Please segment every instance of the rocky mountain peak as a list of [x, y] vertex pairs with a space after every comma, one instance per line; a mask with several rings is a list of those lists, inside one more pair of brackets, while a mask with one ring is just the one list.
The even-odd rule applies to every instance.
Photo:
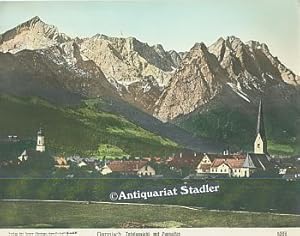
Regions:
[[254, 41], [245, 43], [240, 39], [234, 36], [230, 36], [225, 38], [220, 38], [213, 44], [207, 48], [204, 43], [196, 43], [185, 56], [179, 68], [171, 79], [169, 84], [156, 104], [154, 115], [164, 121], [167, 121], [183, 117], [197, 110], [201, 110], [208, 103], [221, 97], [225, 98], [231, 101], [238, 99], [249, 104], [255, 103], [257, 96], [259, 96], [272, 88], [286, 88], [290, 84], [297, 85], [297, 77], [280, 63], [278, 59], [272, 56], [266, 44]]
[[186, 64], [193, 64], [197, 66], [202, 65], [207, 65], [204, 67], [208, 70], [212, 70], [219, 65], [215, 57], [215, 55], [211, 54], [206, 46], [203, 42], [200, 43], [196, 43], [185, 56], [185, 57], [182, 61], [181, 67], [185, 65]]
[[228, 46], [229, 46], [233, 49], [244, 44], [241, 40], [241, 39], [235, 36], [230, 36], [226, 37], [226, 40], [225, 40]]
[[207, 49], [206, 45], [202, 42], [198, 43], [195, 43], [193, 47], [192, 47], [190, 51], [194, 51], [199, 50], [205, 52], [207, 51]]
[[275, 82], [283, 82], [294, 85], [300, 84], [296, 75], [282, 64], [278, 59], [272, 55], [267, 45], [264, 43], [252, 40], [244, 43], [238, 38], [234, 36], [229, 36], [225, 41], [221, 40], [217, 41], [209, 47], [209, 51], [215, 55], [223, 68], [226, 69], [231, 78], [241, 84], [244, 84], [244, 87], [248, 89], [262, 89], [262, 86], [266, 86]]
[[120, 84], [127, 86], [131, 83], [141, 81], [146, 77], [153, 76], [158, 83], [160, 87], [165, 86], [168, 82], [171, 74], [174, 70], [180, 64], [181, 58], [179, 55], [173, 54], [172, 56], [160, 45], [149, 46], [148, 44], [140, 41], [134, 37], [122, 38], [114, 37], [110, 37], [102, 35], [96, 35], [91, 38], [87, 38], [80, 44], [81, 50], [81, 54], [87, 58], [94, 61], [101, 68], [108, 79], [116, 81]]
[[228, 55], [230, 53], [236, 53], [237, 51], [241, 51], [243, 47], [245, 47], [244, 43], [242, 42], [240, 38], [233, 36], [229, 36], [225, 39], [222, 37], [221, 37], [214, 43], [210, 46], [209, 47], [209, 51], [215, 54], [218, 54], [218, 58], [220, 59], [219, 57], [227, 51], [228, 51]]
[[27, 24], [32, 25], [38, 22], [43, 22], [41, 23], [45, 24], [41, 19], [39, 16], [36, 16], [32, 18], [25, 22], [24, 24]]
[[207, 48], [205, 44], [201, 42], [202, 43], [195, 43], [194, 45], [186, 55], [183, 61], [182, 62], [181, 66], [182, 66], [187, 63], [201, 63], [202, 60], [209, 60], [209, 53]]
[[109, 37], [106, 35], [97, 33], [96, 35], [95, 33], [95, 35], [90, 38], [92, 39], [100, 39], [109, 40]]
[[71, 38], [64, 34], [59, 32], [57, 28], [53, 25], [49, 25], [44, 22], [37, 16], [36, 16], [31, 19], [0, 35], [0, 51], [4, 52], [8, 52], [15, 53], [22, 50], [27, 49], [31, 50], [45, 48], [61, 43], [71, 40]]
[[[72, 39], [64, 34], [60, 33], [56, 27], [44, 23], [39, 17], [35, 17], [0, 35], [0, 52], [7, 52], [15, 54], [25, 49], [41, 55], [54, 63], [53, 67], [66, 68], [72, 75], [77, 74], [80, 84], [81, 79], [94, 78], [107, 79], [114, 88], [119, 95], [150, 113], [156, 112], [156, 116], [164, 120], [171, 120], [178, 116], [188, 114], [216, 97], [224, 87], [231, 89], [239, 96], [250, 103], [258, 93], [263, 93], [266, 88], [283, 82], [295, 85], [299, 85], [299, 78], [282, 64], [277, 57], [273, 57], [266, 44], [255, 41], [244, 43], [238, 37], [232, 36], [218, 39], [215, 43], [208, 47], [203, 42], [197, 43], [187, 52], [166, 51], [160, 43], [152, 46], [133, 37], [122, 38], [109, 36], [102, 34], [97, 34], [89, 38], [78, 38]], [[97, 94], [88, 92], [92, 90], [92, 83], [83, 83], [79, 85], [84, 94]], [[105, 87], [109, 87], [106, 83]]]
[[247, 42], [246, 43], [246, 44], [249, 48], [251, 51], [256, 50], [261, 50], [265, 52], [266, 53], [270, 53], [268, 46], [264, 43], [261, 43], [257, 41], [251, 40]]
[[169, 121], [181, 115], [189, 114], [199, 107], [205, 104], [218, 94], [222, 83], [224, 83], [226, 74], [219, 65], [216, 57], [208, 51], [208, 49], [204, 43], [196, 43], [186, 55], [182, 61], [180, 68], [175, 73], [171, 79], [169, 85], [163, 93], [156, 105], [154, 115], [163, 121]]
[[183, 59], [187, 53], [185, 52], [179, 52], [179, 53], [174, 50], [171, 50], [167, 52], [169, 54], [170, 58], [177, 69], [179, 67]]
[[166, 52], [161, 44], [155, 44], [157, 45], [152, 46], [155, 51], [160, 55], [163, 56]]

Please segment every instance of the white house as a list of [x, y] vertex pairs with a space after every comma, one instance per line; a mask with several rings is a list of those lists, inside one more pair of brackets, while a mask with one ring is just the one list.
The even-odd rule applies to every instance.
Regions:
[[141, 177], [142, 176], [153, 176], [157, 173], [155, 171], [150, 165], [146, 164], [137, 171], [137, 175]]
[[204, 154], [204, 156], [197, 166], [195, 171], [199, 174], [205, 174], [224, 175], [232, 177], [249, 177], [255, 168], [256, 168], [251, 160], [248, 155], [238, 154], [231, 155], [211, 154]]
[[28, 158], [27, 150], [24, 150], [18, 158], [18, 160], [20, 160], [22, 162], [27, 160]]

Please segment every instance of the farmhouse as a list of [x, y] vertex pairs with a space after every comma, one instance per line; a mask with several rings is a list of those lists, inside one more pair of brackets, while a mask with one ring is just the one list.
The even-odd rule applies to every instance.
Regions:
[[256, 167], [254, 166], [252, 161], [248, 155], [240, 154], [227, 155], [209, 154], [204, 154], [203, 159], [199, 163], [196, 168], [196, 173], [201, 174], [220, 175], [232, 177], [249, 177], [253, 172]]
[[148, 164], [148, 161], [140, 160], [114, 160], [112, 161], [111, 161], [107, 164], [105, 164], [101, 171], [103, 175], [111, 173], [117, 173], [121, 175], [130, 176], [140, 176], [138, 177], [147, 176], [154, 176], [156, 173], [154, 169]]
[[188, 168], [195, 169], [197, 166], [200, 160], [202, 159], [203, 155], [202, 153], [197, 153], [193, 151], [189, 150], [184, 150], [180, 152], [173, 157], [170, 157], [170, 158], [166, 160], [166, 164], [172, 169], [179, 170], [183, 168]]

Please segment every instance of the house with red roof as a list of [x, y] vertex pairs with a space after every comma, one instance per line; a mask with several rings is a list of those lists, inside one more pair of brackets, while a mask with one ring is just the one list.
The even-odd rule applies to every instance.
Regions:
[[199, 174], [222, 175], [232, 177], [249, 177], [253, 173], [256, 168], [253, 163], [248, 154], [234, 154], [230, 155], [214, 154], [204, 154], [204, 156], [197, 166], [196, 169], [196, 173]]
[[100, 172], [103, 174], [116, 173], [121, 175], [132, 176], [146, 177], [147, 176], [154, 176], [157, 172], [150, 166], [148, 161], [144, 160], [114, 160], [112, 161], [111, 161], [107, 164], [105, 164], [105, 168]]
[[197, 166], [200, 160], [202, 159], [203, 155], [202, 153], [197, 153], [189, 150], [185, 150], [181, 152], [176, 154], [174, 157], [170, 158], [166, 161], [166, 164], [172, 169], [179, 170], [183, 168], [189, 168], [194, 170]]

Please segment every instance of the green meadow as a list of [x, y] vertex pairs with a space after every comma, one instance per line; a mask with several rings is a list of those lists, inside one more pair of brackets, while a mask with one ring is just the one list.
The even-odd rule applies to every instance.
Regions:
[[197, 227], [300, 227], [300, 215], [283, 215], [268, 213], [259, 213], [220, 211], [213, 211], [201, 209], [189, 209], [176, 206], [156, 205], [115, 205], [102, 203], [100, 204], [95, 203], [87, 204], [72, 203], [10, 202], [0, 202], [0, 227], [17, 228], [115, 228], [127, 228], [131, 227], [138, 228], [152, 228]]
[[26, 145], [34, 145], [37, 130], [41, 125], [45, 131], [47, 148], [58, 154], [75, 154], [101, 156], [127, 155], [138, 156], [169, 154], [175, 151], [179, 147], [176, 143], [145, 130], [128, 121], [123, 117], [108, 113], [99, 111], [99, 108], [96, 109], [92, 103], [84, 102], [76, 107], [67, 107], [55, 106], [43, 100], [36, 98], [18, 98], [0, 95], [0, 109], [1, 113], [0, 120], [0, 125], [1, 135], [7, 135], [11, 134], [32, 139], [32, 142], [22, 142], [11, 147], [1, 144], [0, 148], [3, 156], [6, 149], [18, 149], [22, 150]]

